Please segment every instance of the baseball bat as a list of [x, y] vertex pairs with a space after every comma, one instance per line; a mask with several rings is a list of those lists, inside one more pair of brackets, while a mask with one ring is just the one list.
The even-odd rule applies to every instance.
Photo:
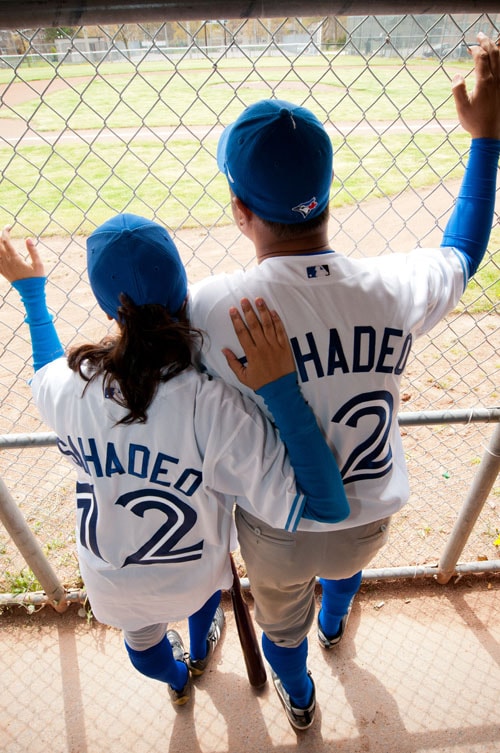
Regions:
[[252, 687], [259, 688], [266, 684], [267, 678], [263, 660], [252, 619], [246, 602], [242, 592], [239, 577], [232, 555], [230, 553], [230, 560], [233, 577], [233, 583], [230, 591], [237, 630], [242, 651], [245, 662], [249, 682]]

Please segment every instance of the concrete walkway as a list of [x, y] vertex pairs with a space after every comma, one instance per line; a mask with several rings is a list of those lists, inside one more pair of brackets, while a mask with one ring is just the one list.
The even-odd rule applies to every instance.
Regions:
[[[296, 734], [287, 721], [271, 682], [258, 692], [248, 684], [228, 595], [224, 596], [227, 624], [209, 670], [197, 682], [188, 705], [174, 710], [163, 685], [138, 675], [128, 662], [119, 632], [79, 617], [77, 604], [60, 616], [48, 607], [30, 616], [21, 608], [0, 615], [0, 749], [6, 753], [251, 753], [285, 753], [296, 749], [314, 753], [492, 753], [500, 752], [500, 574], [485, 576], [468, 576], [442, 587], [431, 580], [391, 583], [364, 583], [355, 604], [343, 643], [329, 654], [319, 648], [313, 630], [310, 636], [310, 665], [316, 682], [318, 707], [315, 723], [309, 731]], [[186, 640], [186, 623], [177, 626]]]

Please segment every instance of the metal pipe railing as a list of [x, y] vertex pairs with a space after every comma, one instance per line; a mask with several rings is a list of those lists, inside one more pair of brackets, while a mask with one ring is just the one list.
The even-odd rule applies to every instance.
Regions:
[[[31, 607], [40, 608], [52, 603], [45, 592], [37, 591], [35, 592], [27, 592], [18, 594], [8, 593], [0, 593], [0, 607], [8, 607], [21, 606], [27, 608]], [[64, 600], [67, 608], [70, 604], [77, 603], [85, 604], [87, 597], [85, 589], [71, 589], [64, 592]]]
[[57, 437], [55, 433], [50, 432], [38, 433], [21, 433], [0, 435], [0, 450], [8, 449], [53, 446], [57, 444]]
[[493, 408], [482, 408], [440, 411], [403, 412], [398, 415], [398, 422], [400, 426], [424, 425], [439, 424], [464, 423], [484, 423], [500, 421], [500, 408], [495, 407]]
[[399, 0], [397, 6], [390, 0], [258, 0], [182, 0], [47, 0], [43, 3], [38, 0], [3, 0], [0, 4], [0, 29], [30, 29], [68, 26], [73, 27], [99, 24], [136, 23], [216, 19], [236, 19], [315, 16], [347, 16], [394, 15], [437, 13], [449, 14], [466, 13], [498, 13], [498, 0], [434, 0], [431, 6], [427, 0]]
[[[482, 408], [440, 411], [403, 412], [398, 415], [398, 422], [400, 426], [424, 425], [459, 423], [479, 423], [500, 422], [500, 407]], [[38, 433], [21, 433], [0, 435], [0, 450], [48, 446], [54, 446], [57, 442], [57, 435], [52, 432], [40, 432]]]
[[[363, 582], [374, 581], [425, 578], [436, 578], [438, 565], [417, 565], [411, 566], [376, 568], [363, 570]], [[50, 603], [47, 595], [43, 592], [28, 592], [20, 594], [5, 593], [0, 595], [0, 607], [22, 606], [26, 608], [31, 607], [42, 607]], [[500, 572], [500, 560], [485, 561], [468, 563], [458, 563], [455, 568], [453, 574], [459, 577], [466, 575], [479, 575]], [[65, 592], [65, 600], [68, 605], [76, 603], [85, 604], [87, 597], [85, 589], [71, 589]], [[250, 591], [251, 585], [249, 578], [243, 576], [240, 580], [240, 588]], [[320, 578], [316, 578], [317, 584]]]

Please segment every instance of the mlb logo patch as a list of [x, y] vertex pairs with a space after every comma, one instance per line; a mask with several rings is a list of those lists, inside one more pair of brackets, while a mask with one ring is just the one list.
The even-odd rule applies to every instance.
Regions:
[[311, 278], [325, 277], [330, 276], [329, 264], [324, 264], [322, 265], [311, 266], [307, 267], [307, 277]]

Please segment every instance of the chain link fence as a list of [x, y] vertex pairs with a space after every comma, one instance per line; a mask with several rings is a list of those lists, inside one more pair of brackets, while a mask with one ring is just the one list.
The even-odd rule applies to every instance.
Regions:
[[[85, 271], [85, 238], [95, 227], [116, 212], [131, 211], [152, 218], [169, 227], [182, 254], [191, 283], [204, 276], [254, 264], [252, 246], [233, 227], [225, 178], [218, 174], [215, 156], [218, 136], [244, 107], [265, 96], [286, 99], [313, 109], [330, 132], [335, 152], [331, 229], [332, 248], [349, 255], [374, 255], [438, 245], [462, 175], [470, 138], [457, 126], [450, 81], [457, 70], [470, 75], [472, 67], [467, 48], [480, 30], [496, 38], [500, 29], [500, 15], [439, 15], [168, 22], [0, 32], [0, 219], [21, 246], [26, 235], [36, 236], [49, 274], [48, 299], [65, 346], [104, 335], [106, 323], [94, 304]], [[394, 520], [391, 541], [372, 565], [378, 568], [434, 564], [443, 549], [493, 432], [492, 409], [499, 405], [498, 379], [499, 353], [498, 321], [500, 238], [497, 214], [487, 257], [456, 311], [416, 344], [404, 378], [403, 411], [428, 416], [421, 424], [402, 426], [412, 491], [410, 502]], [[50, 442], [34, 445], [33, 436], [47, 431], [30, 399], [31, 364], [29, 338], [18, 296], [1, 280], [0, 329], [0, 474], [65, 586], [79, 585], [73, 526], [73, 473]], [[465, 562], [497, 559], [500, 543], [499, 486], [493, 486], [462, 556]], [[0, 592], [17, 593], [38, 586], [4, 529], [0, 528]], [[475, 409], [486, 409], [486, 420], [435, 424], [428, 415], [460, 409], [473, 419]]]

